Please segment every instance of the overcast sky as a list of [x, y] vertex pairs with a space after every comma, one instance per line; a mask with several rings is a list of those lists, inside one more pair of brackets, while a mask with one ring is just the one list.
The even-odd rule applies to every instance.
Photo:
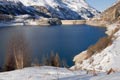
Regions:
[[86, 0], [90, 5], [100, 11], [103, 11], [110, 6], [115, 2], [118, 0]]

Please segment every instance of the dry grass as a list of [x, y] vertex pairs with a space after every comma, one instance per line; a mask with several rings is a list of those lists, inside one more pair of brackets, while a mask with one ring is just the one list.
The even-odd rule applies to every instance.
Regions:
[[88, 57], [86, 58], [88, 58], [94, 54], [100, 52], [108, 46], [112, 44], [112, 39], [113, 35], [109, 36], [107, 36], [100, 39], [98, 41], [95, 45], [90, 46], [87, 51]]
[[112, 35], [119, 31], [120, 29], [118, 24], [117, 28], [116, 28], [113, 30]]
[[47, 55], [44, 57], [43, 58], [42, 65], [52, 66], [59, 67], [61, 66], [61, 61], [59, 56], [58, 53], [54, 54], [56, 53], [52, 52], [51, 53], [48, 58], [48, 55]]
[[112, 44], [112, 38], [115, 38], [114, 35], [119, 29], [120, 31], [120, 28], [116, 28], [112, 33], [110, 36], [107, 36], [100, 39], [98, 41], [95, 45], [90, 46], [87, 51], [88, 56], [86, 57], [88, 58], [92, 56], [93, 54], [98, 53], [100, 52], [108, 46]]
[[31, 66], [31, 60], [30, 49], [28, 48], [28, 44], [27, 44], [25, 39], [23, 35], [19, 34], [15, 35], [14, 35], [9, 42], [8, 47], [7, 54], [5, 60], [5, 70], [7, 70], [20, 69], [26, 67]]

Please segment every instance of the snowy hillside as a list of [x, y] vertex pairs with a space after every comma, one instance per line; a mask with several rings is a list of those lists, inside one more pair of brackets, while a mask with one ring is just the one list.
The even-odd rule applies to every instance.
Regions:
[[[62, 19], [87, 19], [96, 15], [100, 13], [99, 12], [90, 6], [83, 0], [7, 0], [8, 3], [9, 1], [12, 2], [17, 3], [21, 3], [25, 6], [23, 6], [20, 4], [21, 5], [18, 5], [22, 7], [18, 7], [20, 9], [24, 7], [23, 12], [25, 11], [28, 13], [31, 12], [32, 9], [32, 14], [34, 14], [35, 15], [33, 11], [35, 11], [37, 14], [36, 10], [38, 11], [42, 6], [46, 8], [45, 10], [48, 9], [48, 14], [50, 11], [51, 17], [56, 17]], [[4, 5], [5, 2], [7, 2], [3, 0], [1, 0], [1, 2], [3, 1], [3, 3], [0, 4], [0, 5], [2, 4]], [[13, 6], [9, 5], [7, 6], [11, 6], [11, 7]], [[12, 10], [14, 10], [13, 7]], [[26, 11], [28, 10], [29, 10], [31, 11]], [[17, 8], [17, 6], [15, 7]]]
[[34, 8], [30, 6], [26, 6], [21, 3], [22, 2], [18, 2], [4, 1], [0, 1], [0, 9], [1, 15], [4, 14], [16, 16], [19, 15], [27, 15], [25, 14], [31, 15], [31, 16], [36, 18], [37, 17], [41, 16], [45, 17], [49, 17], [51, 16], [46, 13], [39, 11]]
[[108, 30], [106, 33], [109, 35], [116, 29], [118, 29], [118, 31], [113, 35], [112, 40], [112, 44], [111, 44], [104, 49], [100, 52], [98, 52], [96, 51], [92, 56], [87, 59], [85, 59], [86, 57], [89, 53], [87, 55], [87, 50], [82, 52], [79, 54], [75, 56], [73, 61], [75, 62], [75, 66], [72, 67], [72, 69], [84, 69], [82, 70], [86, 69], [89, 70], [93, 70], [105, 72], [111, 70], [109, 69], [113, 69], [115, 71], [120, 71], [120, 48], [119, 50], [120, 46], [120, 23], [114, 23], [116, 24], [109, 25]]
[[34, 67], [26, 68], [19, 70], [18, 70], [7, 72], [0, 73], [0, 80], [120, 80], [120, 73], [117, 73], [108, 75], [105, 73], [99, 73], [95, 76], [94, 77], [92, 73], [90, 74], [86, 74], [86, 72], [84, 71], [71, 71], [65, 68], [60, 68], [52, 67], [42, 66], [40, 67]]
[[[109, 37], [109, 39], [109, 41], [107, 37], [106, 41], [101, 41], [101, 45], [100, 43], [99, 45], [96, 43], [97, 46], [94, 46], [94, 49], [93, 47], [86, 50], [75, 56], [73, 61], [75, 62], [75, 66], [71, 68], [78, 69], [83, 69], [92, 70], [101, 71], [105, 71], [105, 72], [110, 70], [111, 68], [115, 70], [116, 71], [120, 71], [120, 48], [119, 50], [120, 46], [120, 0], [117, 0], [119, 1], [106, 10], [100, 15], [101, 17], [98, 21], [97, 18], [95, 20], [97, 24], [98, 25], [102, 20], [102, 23], [106, 22], [105, 24], [107, 28], [106, 34], [107, 33]], [[105, 47], [101, 49], [101, 47], [103, 47], [104, 45]], [[110, 39], [110, 37], [111, 37], [113, 38]], [[106, 44], [106, 42], [107, 42], [109, 43]], [[103, 42], [104, 42], [103, 45], [102, 42]], [[101, 51], [98, 50], [102, 49], [101, 50]], [[93, 48], [94, 50], [91, 49]], [[100, 48], [98, 49], [95, 48]], [[91, 53], [92, 51], [92, 55]]]

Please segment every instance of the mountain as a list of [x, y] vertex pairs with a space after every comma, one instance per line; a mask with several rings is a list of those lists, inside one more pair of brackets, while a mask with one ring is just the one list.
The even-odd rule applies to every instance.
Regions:
[[110, 7], [103, 12], [99, 15], [95, 16], [95, 17], [88, 20], [86, 20], [86, 24], [94, 26], [98, 26], [105, 27], [108, 25], [115, 23], [116, 21], [120, 21], [120, 16], [119, 18], [120, 14], [120, 0], [117, 1]]
[[75, 66], [72, 67], [72, 69], [80, 69], [91, 70], [102, 71], [106, 72], [112, 69], [112, 70], [116, 71], [120, 71], [120, 48], [119, 50], [120, 46], [120, 0], [117, 2], [109, 8], [103, 12], [100, 16], [96, 17], [93, 19], [91, 19], [92, 23], [95, 23], [99, 25], [99, 23], [103, 23], [105, 24], [107, 29], [106, 33], [109, 35], [101, 39], [94, 45], [93, 45], [86, 50], [75, 56], [73, 61], [75, 62]]
[[118, 20], [120, 17], [119, 18], [120, 14], [120, 1], [118, 0], [113, 6], [104, 11], [101, 15], [101, 19], [105, 21], [109, 21], [109, 22], [113, 23], [117, 21], [118, 21]]
[[86, 0], [1, 0], [0, 3], [0, 12], [6, 14], [18, 15], [23, 14], [28, 14], [34, 16], [41, 16], [49, 18], [50, 17], [62, 19], [86, 19], [90, 18], [99, 14], [99, 12], [90, 6], [84, 1]]
[[33, 16], [34, 17], [41, 16], [45, 17], [49, 17], [51, 16], [46, 13], [42, 12], [39, 10], [39, 11], [34, 8], [30, 6], [26, 6], [24, 5], [20, 2], [6, 1], [0, 1], [0, 14], [4, 14], [16, 16], [19, 15], [23, 15], [27, 14]]

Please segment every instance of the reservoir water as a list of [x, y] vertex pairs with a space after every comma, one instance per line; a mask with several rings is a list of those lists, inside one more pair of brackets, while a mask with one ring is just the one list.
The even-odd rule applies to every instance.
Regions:
[[94, 27], [87, 25], [60, 25], [58, 26], [25, 26], [7, 27], [0, 27], [0, 65], [3, 65], [5, 58], [6, 52], [7, 54], [9, 40], [10, 40], [13, 35], [18, 33], [24, 35], [25, 39], [26, 37], [26, 42], [29, 44], [31, 51], [33, 55], [33, 58], [37, 58], [38, 60], [42, 59], [40, 58], [42, 54], [50, 54], [52, 50], [54, 53], [58, 53], [60, 56], [60, 58], [66, 60], [67, 64], [72, 67], [73, 63], [72, 61], [74, 56], [78, 54], [82, 51], [86, 49], [91, 45], [95, 44], [100, 38], [106, 36], [105, 32], [105, 28], [95, 27]]

